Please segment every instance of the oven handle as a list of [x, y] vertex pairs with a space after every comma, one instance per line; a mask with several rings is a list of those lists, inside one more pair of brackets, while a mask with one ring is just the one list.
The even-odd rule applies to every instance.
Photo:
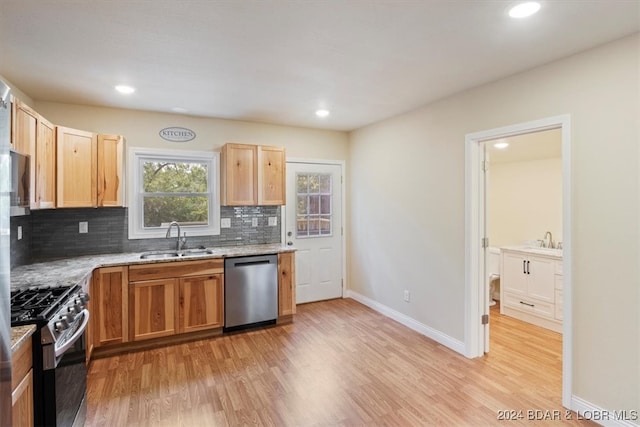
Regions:
[[82, 323], [77, 330], [72, 336], [71, 338], [67, 340], [65, 344], [61, 347], [55, 349], [55, 357], [57, 361], [68, 349], [72, 347], [80, 336], [84, 333], [89, 321], [89, 311], [84, 308], [81, 312], [82, 316], [83, 314], [83, 319]]

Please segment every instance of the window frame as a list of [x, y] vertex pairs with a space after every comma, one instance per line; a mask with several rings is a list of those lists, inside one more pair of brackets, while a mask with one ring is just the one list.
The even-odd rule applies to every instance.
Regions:
[[150, 160], [203, 163], [207, 165], [208, 192], [209, 198], [209, 224], [197, 226], [189, 225], [181, 226], [182, 232], [187, 232], [187, 236], [211, 236], [220, 234], [220, 170], [219, 152], [191, 151], [130, 147], [128, 155], [129, 173], [131, 180], [128, 202], [128, 239], [165, 238], [167, 228], [145, 229], [143, 225], [144, 202], [142, 183], [142, 162]]

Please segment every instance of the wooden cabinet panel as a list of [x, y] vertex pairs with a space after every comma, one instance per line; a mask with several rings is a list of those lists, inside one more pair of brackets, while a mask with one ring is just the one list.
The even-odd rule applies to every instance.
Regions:
[[284, 148], [243, 144], [229, 144], [223, 146], [221, 156], [221, 204], [227, 206], [283, 205], [285, 205], [285, 176], [286, 160]]
[[200, 276], [179, 279], [180, 292], [179, 303], [179, 332], [184, 333], [207, 329], [223, 327], [223, 274], [216, 275]]
[[18, 99], [14, 98], [14, 107], [13, 128], [14, 135], [13, 142], [13, 149], [23, 154], [32, 155], [35, 153], [37, 130], [38, 113], [36, 112], [27, 105]]
[[278, 255], [278, 272], [279, 276], [278, 281], [278, 316], [292, 315], [296, 313], [295, 278], [295, 257], [294, 252], [290, 252], [286, 253], [282, 253]]
[[130, 306], [131, 340], [136, 341], [176, 334], [176, 279], [158, 279], [147, 281], [130, 283]]
[[91, 297], [92, 310], [93, 342], [95, 347], [127, 342], [129, 337], [128, 330], [129, 313], [128, 304], [128, 267], [123, 266], [119, 267], [111, 267], [98, 269], [94, 273]]
[[258, 205], [285, 205], [285, 171], [286, 161], [284, 148], [278, 147], [258, 146], [258, 178], [257, 182], [258, 190]]
[[229, 206], [240, 206], [255, 205], [257, 200], [256, 171], [257, 146], [253, 145], [235, 144], [225, 144], [222, 149], [221, 162], [222, 166], [221, 181], [221, 191], [222, 205]]
[[12, 392], [12, 427], [30, 427], [34, 425], [33, 392], [33, 380], [32, 371], [31, 368]]
[[58, 126], [57, 131], [57, 207], [97, 207], [97, 138], [93, 133]]
[[38, 130], [36, 142], [35, 159], [35, 171], [34, 175], [35, 183], [35, 204], [34, 208], [45, 209], [56, 208], [56, 141], [55, 126], [42, 117], [39, 117], [38, 124]]
[[123, 165], [124, 143], [122, 136], [116, 135], [104, 135], [100, 134], [97, 138], [97, 171], [98, 175], [97, 182], [97, 206], [104, 207], [123, 206]]
[[170, 262], [149, 264], [145, 265], [133, 265], [129, 267], [129, 280], [133, 282], [140, 281], [164, 278], [183, 277], [190, 276], [209, 275], [223, 273], [224, 269], [224, 261], [221, 259], [206, 259], [208, 260]]

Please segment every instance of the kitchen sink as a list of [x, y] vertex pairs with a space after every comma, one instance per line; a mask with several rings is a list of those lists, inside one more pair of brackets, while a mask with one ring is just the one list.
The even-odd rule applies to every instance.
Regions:
[[169, 251], [147, 252], [140, 255], [140, 259], [170, 259], [184, 257], [189, 257], [207, 255], [214, 253], [211, 249], [200, 248], [198, 249], [191, 249], [178, 252], [174, 251]]

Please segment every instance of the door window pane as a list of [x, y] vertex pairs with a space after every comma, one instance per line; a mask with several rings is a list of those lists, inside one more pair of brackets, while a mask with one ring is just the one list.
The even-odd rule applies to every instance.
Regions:
[[331, 174], [318, 174], [296, 173], [296, 179], [297, 217], [296, 238], [330, 236], [332, 233], [332, 183]]

